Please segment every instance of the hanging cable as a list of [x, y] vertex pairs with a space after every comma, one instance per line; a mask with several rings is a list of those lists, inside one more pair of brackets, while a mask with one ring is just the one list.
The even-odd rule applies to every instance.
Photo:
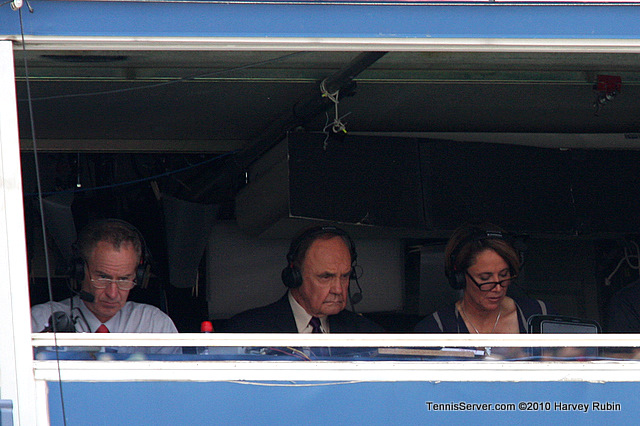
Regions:
[[322, 97], [326, 97], [334, 103], [334, 119], [332, 123], [328, 123], [328, 114], [327, 117], [327, 122], [324, 127], [323, 131], [326, 135], [323, 145], [323, 149], [327, 149], [328, 140], [330, 136], [329, 129], [335, 134], [340, 132], [347, 133], [345, 123], [341, 120], [350, 114], [350, 112], [340, 117], [339, 112], [339, 89], [332, 93], [329, 93], [326, 87], [326, 79], [320, 83], [320, 89], [322, 93]]
[[[624, 246], [624, 256], [620, 260], [610, 275], [605, 278], [604, 282], [605, 286], [610, 286], [612, 278], [618, 271], [622, 265], [625, 261], [629, 267], [634, 270], [640, 270], [640, 248], [636, 242], [632, 240], [628, 241], [634, 246], [635, 250], [635, 254], [630, 253], [629, 247]], [[635, 264], [630, 260], [635, 258]]]
[[346, 125], [342, 121], [343, 118], [350, 114], [350, 112], [341, 117], [340, 117], [338, 108], [339, 104], [339, 89], [332, 93], [329, 93], [327, 90], [325, 80], [323, 80], [320, 85], [320, 89], [323, 97], [326, 97], [334, 103], [334, 120], [331, 126], [331, 130], [335, 133], [341, 132], [347, 133], [346, 129]]
[[[25, 75], [25, 80], [27, 95], [30, 127], [33, 150], [37, 190], [40, 195], [38, 197], [38, 202], [40, 210], [40, 216], [41, 228], [44, 244], [43, 244], [46, 275], [49, 300], [53, 302], [53, 294], [50, 270], [50, 261], [46, 243], [47, 239], [47, 235], [45, 223], [45, 216], [43, 204], [42, 190], [39, 167], [37, 141], [35, 130], [35, 123], [31, 93], [28, 64], [26, 49], [22, 11], [22, 7], [18, 7], [18, 13], [19, 17]], [[54, 344], [58, 377], [58, 382], [60, 394], [60, 399], [63, 423], [66, 426], [66, 415], [60, 365], [59, 348], [57, 340], [57, 332], [55, 322], [53, 322], [53, 328]], [[53, 306], [51, 306], [51, 316], [53, 319]], [[29, 7], [30, 12], [33, 12], [30, 6]]]
[[78, 151], [77, 156], [77, 169], [76, 174], [77, 172], [76, 186], [77, 188], [81, 188], [82, 187], [81, 178], [81, 169], [80, 154]]

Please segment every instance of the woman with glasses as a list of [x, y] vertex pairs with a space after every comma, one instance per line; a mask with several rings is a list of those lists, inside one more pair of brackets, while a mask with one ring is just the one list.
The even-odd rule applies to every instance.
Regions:
[[521, 256], [506, 232], [494, 225], [485, 223], [480, 225], [465, 224], [454, 232], [445, 249], [445, 272], [453, 289], [462, 290], [462, 297], [454, 304], [429, 315], [416, 325], [415, 332], [444, 333], [525, 333], [527, 329], [527, 319], [534, 314], [547, 314], [547, 308], [544, 302], [525, 298], [514, 298], [507, 296], [507, 289], [515, 280], [520, 272]]

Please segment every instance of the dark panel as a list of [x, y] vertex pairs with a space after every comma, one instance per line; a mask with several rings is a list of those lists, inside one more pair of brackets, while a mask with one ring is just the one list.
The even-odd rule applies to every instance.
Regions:
[[606, 150], [577, 150], [572, 152], [572, 162], [574, 178], [573, 186], [578, 220], [578, 230], [583, 233], [600, 232], [614, 232], [637, 233], [640, 229], [640, 152], [634, 151]]
[[425, 210], [435, 229], [454, 229], [465, 221], [487, 220], [514, 232], [569, 233], [574, 229], [574, 211], [570, 190], [570, 174], [567, 164], [567, 153], [559, 150], [497, 144], [469, 143], [435, 140], [420, 143]]
[[399, 227], [424, 229], [425, 225], [422, 208], [421, 191], [417, 142], [411, 139], [359, 137], [347, 135], [343, 140], [327, 139], [325, 135], [296, 133], [289, 136], [289, 146], [290, 212], [292, 216], [307, 217], [349, 223], [358, 223], [389, 227]]

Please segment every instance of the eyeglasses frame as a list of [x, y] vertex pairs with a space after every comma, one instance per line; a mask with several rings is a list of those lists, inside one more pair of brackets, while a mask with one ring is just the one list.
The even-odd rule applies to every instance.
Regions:
[[[115, 283], [119, 290], [124, 291], [129, 291], [133, 289], [138, 283], [134, 280], [123, 280], [103, 278], [94, 279], [89, 271], [89, 279], [93, 287], [97, 289], [103, 289], [108, 287], [111, 283]], [[98, 280], [110, 281], [105, 285], [103, 286], [95, 284], [99, 281]], [[121, 285], [126, 283], [128, 283], [128, 288], [122, 288]]]
[[[504, 282], [508, 281], [512, 281], [516, 279], [517, 275], [509, 277], [499, 281], [492, 281], [479, 284], [469, 272], [465, 270], [465, 273], [478, 288], [481, 292], [487, 292], [491, 291], [498, 285], [506, 289], [511, 283], [505, 285]], [[482, 286], [492, 285], [489, 289], [483, 289]]]

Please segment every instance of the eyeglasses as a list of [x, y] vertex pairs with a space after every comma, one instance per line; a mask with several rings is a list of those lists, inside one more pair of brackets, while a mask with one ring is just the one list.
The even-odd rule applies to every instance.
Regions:
[[138, 284], [134, 280], [121, 279], [113, 279], [101, 277], [97, 279], [89, 278], [94, 288], [99, 289], [103, 289], [110, 285], [112, 282], [116, 284], [119, 289], [125, 291], [130, 290]]
[[495, 281], [479, 283], [467, 272], [465, 272], [466, 274], [477, 287], [482, 291], [487, 292], [493, 290], [497, 285], [501, 285], [504, 288], [508, 287], [517, 277], [517, 275], [498, 281]]

